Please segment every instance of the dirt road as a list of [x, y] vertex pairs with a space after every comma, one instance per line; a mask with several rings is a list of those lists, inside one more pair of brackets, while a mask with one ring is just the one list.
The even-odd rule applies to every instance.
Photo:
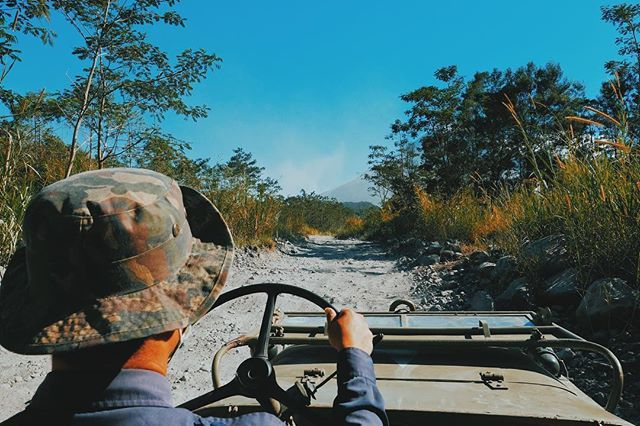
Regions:
[[[395, 260], [387, 256], [383, 249], [370, 243], [358, 241], [342, 241], [327, 237], [312, 237], [307, 241], [298, 245], [287, 244], [270, 253], [239, 253], [227, 288], [263, 282], [278, 282], [292, 284], [314, 291], [339, 307], [353, 307], [359, 310], [386, 309], [393, 299], [409, 296], [414, 278], [411, 273], [397, 269]], [[257, 328], [261, 317], [265, 296], [257, 294], [225, 305], [213, 311], [195, 326], [184, 346], [175, 356], [170, 367], [169, 378], [173, 385], [175, 403], [180, 403], [211, 389], [210, 364], [214, 353], [223, 343], [239, 335]], [[49, 357], [30, 357], [11, 354], [0, 347], [0, 393], [2, 400], [0, 411], [0, 421], [23, 408], [50, 368]], [[282, 296], [277, 306], [282, 310], [318, 310], [316, 306], [295, 297]], [[229, 354], [223, 365], [228, 380], [233, 374], [236, 365], [247, 353], [237, 351]]]

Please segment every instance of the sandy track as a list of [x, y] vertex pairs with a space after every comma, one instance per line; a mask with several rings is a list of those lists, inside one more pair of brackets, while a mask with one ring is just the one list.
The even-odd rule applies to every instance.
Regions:
[[[226, 289], [263, 282], [278, 282], [292, 284], [311, 290], [338, 306], [347, 306], [362, 310], [386, 309], [392, 300], [409, 295], [413, 282], [411, 273], [395, 269], [395, 259], [388, 257], [382, 248], [370, 243], [359, 241], [342, 241], [327, 237], [312, 237], [309, 241], [296, 245], [287, 245], [280, 251], [250, 255], [241, 253], [238, 257]], [[257, 329], [261, 317], [265, 295], [247, 297], [225, 305], [213, 311], [194, 326], [191, 334], [184, 346], [176, 355], [170, 367], [169, 378], [173, 384], [174, 402], [179, 403], [211, 389], [210, 364], [214, 353], [223, 343], [239, 335]], [[22, 356], [10, 353], [0, 347], [0, 421], [22, 409], [50, 368], [49, 356]], [[277, 306], [282, 310], [317, 310], [316, 306], [297, 298], [282, 295]], [[226, 379], [230, 378], [235, 370], [235, 365], [246, 356], [246, 352], [235, 351], [229, 354], [223, 363], [226, 371]]]

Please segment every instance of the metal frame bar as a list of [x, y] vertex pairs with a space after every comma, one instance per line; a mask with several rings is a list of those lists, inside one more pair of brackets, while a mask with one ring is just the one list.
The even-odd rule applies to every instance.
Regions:
[[[449, 348], [457, 350], [468, 350], [491, 347], [530, 349], [540, 347], [564, 348], [594, 352], [604, 356], [612, 367], [611, 379], [612, 383], [605, 409], [610, 412], [614, 411], [621, 397], [624, 381], [624, 374], [619, 360], [610, 350], [603, 346], [580, 338], [543, 339], [535, 340], [531, 339], [523, 340], [495, 340], [491, 338], [464, 340], [413, 340], [409, 341], [395, 340], [384, 340], [380, 343], [381, 347], [387, 346], [425, 348]], [[285, 337], [272, 337], [271, 344], [314, 345], [328, 345], [328, 338], [324, 336], [320, 337], [287, 337], [285, 328]], [[493, 335], [496, 329], [491, 329]]]
[[[402, 328], [388, 327], [371, 327], [371, 331], [375, 334], [382, 333], [388, 336], [399, 335], [434, 336], [483, 336], [484, 332], [483, 328], [478, 326], [469, 328], [429, 328], [407, 327]], [[559, 326], [552, 325], [553, 326], [501, 327], [490, 328], [491, 335], [520, 335], [528, 337], [536, 330], [546, 335], [558, 338], [566, 338], [580, 340], [585, 340], [575, 334]], [[324, 333], [324, 327], [318, 326], [302, 326], [278, 325], [284, 328], [285, 334], [289, 333], [293, 333], [315, 335]]]

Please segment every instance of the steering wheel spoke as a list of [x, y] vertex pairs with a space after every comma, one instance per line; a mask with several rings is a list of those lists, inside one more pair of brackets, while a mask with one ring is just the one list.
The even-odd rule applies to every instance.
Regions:
[[231, 381], [224, 385], [192, 400], [186, 402], [178, 406], [180, 408], [184, 408], [189, 410], [193, 410], [216, 402], [225, 399], [229, 397], [238, 395], [247, 396], [244, 391], [237, 377]]
[[267, 293], [267, 300], [260, 329], [260, 332], [255, 345], [253, 356], [265, 359], [268, 359], [268, 348], [270, 337], [272, 323], [275, 310], [278, 293]]
[[[235, 378], [229, 383], [179, 406], [190, 410], [194, 410], [232, 396], [239, 395], [254, 398], [269, 412], [277, 413], [281, 411], [280, 403], [286, 406], [291, 412], [301, 415], [315, 424], [329, 424], [322, 416], [317, 415], [305, 405], [297, 401], [277, 384], [275, 371], [268, 357], [268, 350], [274, 313], [278, 294], [289, 294], [300, 297], [313, 303], [322, 309], [331, 308], [339, 312], [334, 306], [313, 292], [291, 285], [271, 283], [265, 283], [237, 288], [221, 295], [211, 309], [215, 308], [234, 299], [256, 293], [267, 293], [267, 299], [258, 336], [251, 357], [242, 362], [237, 368]], [[214, 359], [214, 368], [219, 360]], [[211, 371], [214, 378], [218, 375]]]

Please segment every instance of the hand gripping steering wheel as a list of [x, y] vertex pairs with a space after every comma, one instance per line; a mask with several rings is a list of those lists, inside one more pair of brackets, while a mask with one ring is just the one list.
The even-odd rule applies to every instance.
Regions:
[[290, 294], [308, 300], [323, 309], [331, 308], [340, 313], [333, 305], [313, 292], [292, 285], [272, 283], [264, 283], [241, 287], [222, 294], [213, 305], [212, 310], [232, 300], [249, 295], [259, 293], [267, 293], [267, 299], [258, 337], [254, 347], [253, 355], [238, 366], [234, 379], [225, 385], [184, 403], [178, 407], [193, 410], [229, 397], [239, 395], [256, 399], [266, 410], [272, 411], [272, 406], [269, 399], [275, 399], [292, 411], [317, 424], [326, 424], [326, 420], [314, 413], [307, 407], [289, 396], [283, 388], [277, 383], [275, 371], [268, 357], [268, 350], [273, 316], [275, 309], [277, 296], [281, 294]]

